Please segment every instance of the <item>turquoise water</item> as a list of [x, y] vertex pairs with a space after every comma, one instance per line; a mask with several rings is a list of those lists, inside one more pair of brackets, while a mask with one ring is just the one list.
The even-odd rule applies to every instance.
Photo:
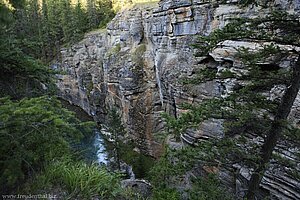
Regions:
[[[112, 169], [116, 168], [116, 163], [114, 157], [114, 151], [112, 143], [110, 143], [104, 134], [102, 134], [100, 129], [95, 126], [91, 134], [87, 134], [80, 142], [75, 143], [72, 145], [78, 153], [78, 158], [84, 159], [87, 163], [95, 162], [108, 168]], [[127, 172], [128, 178], [144, 178], [147, 176], [148, 172], [154, 163], [154, 159], [152, 157], [133, 151], [135, 144], [129, 143], [121, 146], [121, 154], [120, 156], [123, 167], [122, 171]], [[83, 121], [93, 121], [93, 118], [88, 115], [79, 107], [74, 105], [69, 104], [66, 100], [61, 100], [63, 107], [71, 111], [75, 112], [77, 118]]]

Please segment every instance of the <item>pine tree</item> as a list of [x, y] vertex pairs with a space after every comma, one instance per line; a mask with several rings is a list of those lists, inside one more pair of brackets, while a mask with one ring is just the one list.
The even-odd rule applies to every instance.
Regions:
[[97, 18], [99, 19], [98, 22], [97, 26], [100, 27], [100, 28], [105, 26], [114, 16], [115, 15], [113, 10], [112, 9], [112, 1], [110, 0], [100, 0], [102, 1], [98, 1], [97, 10]]
[[48, 59], [51, 59], [51, 40], [49, 33], [48, 16], [48, 6], [46, 0], [42, 0], [41, 15], [41, 22], [42, 26], [40, 31], [42, 47], [42, 57], [47, 63]]
[[277, 143], [278, 142], [283, 131], [285, 126], [285, 122], [287, 119], [299, 91], [300, 87], [300, 53], [295, 65], [292, 70], [293, 74], [290, 85], [287, 88], [282, 98], [279, 106], [271, 126], [271, 128], [268, 133], [261, 150], [261, 157], [257, 167], [253, 173], [250, 180], [249, 187], [247, 195], [247, 199], [251, 200], [255, 200], [255, 194], [259, 187], [259, 185], [267, 168], [267, 166], [270, 161], [272, 157], [273, 152]]
[[[10, 26], [13, 30], [11, 33], [14, 38], [15, 36], [19, 43], [18, 47], [22, 49], [27, 54], [35, 58], [48, 62], [54, 59], [54, 58], [59, 59], [59, 55], [61, 46], [74, 43], [82, 39], [85, 32], [105, 25], [114, 15], [112, 8], [111, 0], [95, 1], [97, 0], [88, 0], [86, 7], [83, 6], [80, 0], [72, 5], [73, 0], [27, 0], [15, 1], [11, 0], [12, 4], [14, 7], [14, 11], [9, 13], [15, 17]], [[5, 8], [4, 3], [2, 8]]]
[[122, 123], [121, 117], [118, 112], [116, 108], [112, 108], [109, 113], [108, 116], [108, 125], [109, 129], [108, 129], [111, 134], [111, 138], [113, 142], [114, 151], [114, 155], [116, 160], [117, 166], [120, 171], [121, 167], [120, 164], [121, 150], [122, 140], [126, 132], [124, 127]]
[[[208, 66], [195, 74], [198, 79], [190, 78], [184, 79], [182, 82], [186, 84], [196, 84], [210, 80], [217, 79], [220, 81], [230, 78], [240, 81], [241, 84], [234, 88], [232, 92], [223, 98], [215, 98], [206, 100], [199, 105], [183, 105], [183, 108], [191, 111], [183, 114], [177, 119], [170, 117], [166, 118], [169, 125], [169, 130], [178, 134], [184, 134], [188, 128], [198, 127], [203, 121], [211, 118], [224, 120], [225, 136], [223, 139], [216, 139], [213, 141], [201, 142], [201, 148], [197, 147], [198, 151], [193, 153], [193, 157], [198, 160], [205, 161], [202, 165], [214, 167], [228, 167], [235, 163], [238, 163], [249, 168], [254, 168], [247, 194], [248, 199], [253, 199], [261, 181], [263, 175], [272, 157], [272, 153], [279, 139], [282, 138], [283, 130], [287, 131], [287, 117], [289, 113], [299, 89], [299, 53], [294, 48], [300, 46], [299, 27], [299, 21], [297, 16], [288, 14], [282, 11], [276, 11], [267, 16], [253, 19], [240, 18], [234, 20], [221, 30], [217, 30], [213, 32], [208, 36], [200, 36], [198, 42], [195, 46], [199, 51], [200, 55], [205, 56], [217, 46], [220, 47], [225, 40], [257, 42], [264, 44], [255, 52], [245, 48], [238, 49], [237, 57], [243, 62], [244, 68], [247, 72], [243, 74], [239, 74], [233, 71], [228, 68], [218, 72]], [[285, 85], [287, 89], [280, 101], [268, 99], [265, 93], [269, 91], [277, 85]], [[264, 138], [264, 144], [260, 146], [246, 139], [248, 133]], [[289, 70], [278, 67], [280, 61], [292, 57], [294, 58]], [[286, 49], [283, 45], [291, 45], [292, 49]], [[292, 128], [290, 135], [296, 134]], [[203, 152], [208, 152], [206, 156]]]
[[75, 26], [74, 28], [72, 21], [73, 23], [73, 19], [72, 12], [70, 2], [69, 0], [61, 0], [60, 4], [59, 5], [61, 17], [61, 25], [63, 32], [63, 42], [66, 43], [71, 41], [73, 37]]
[[42, 26], [40, 14], [40, 9], [39, 5], [38, 0], [32, 0], [27, 3], [27, 6], [25, 10], [27, 18], [27, 22], [26, 29], [28, 30], [24, 36], [23, 41], [26, 41], [21, 45], [23, 46], [27, 46], [28, 50], [25, 50], [25, 52], [33, 57], [37, 57], [36, 58], [40, 57], [40, 55], [42, 51], [41, 47], [42, 45], [41, 36], [41, 32]]
[[[241, 57], [249, 72], [248, 74], [238, 78], [249, 81], [252, 80], [252, 84], [234, 92], [228, 100], [235, 101], [234, 106], [230, 106], [229, 109], [236, 109], [240, 107], [235, 102], [241, 102], [242, 107], [246, 107], [248, 111], [240, 109], [236, 111], [239, 121], [238, 126], [254, 130], [255, 133], [266, 133], [264, 142], [258, 155], [259, 157], [255, 164], [255, 168], [250, 181], [247, 196], [249, 200], [255, 199], [255, 195], [264, 174], [271, 159], [274, 149], [286, 126], [286, 122], [292, 106], [299, 91], [300, 83], [300, 53], [292, 50], [286, 50], [278, 45], [291, 45], [300, 46], [299, 27], [300, 24], [297, 16], [288, 14], [281, 11], [275, 11], [269, 16], [264, 18], [248, 19], [238, 19], [234, 22], [228, 25], [222, 30], [218, 30], [214, 32], [208, 37], [201, 37], [199, 45], [203, 47], [201, 52], [208, 52], [218, 44], [225, 40], [242, 40], [246, 39], [255, 42], [259, 41], [265, 43], [269, 42], [272, 44], [264, 46], [264, 49], [255, 54], [251, 53], [246, 49], [240, 49]], [[290, 66], [292, 73], [292, 77], [285, 73], [271, 73], [265, 70], [263, 65], [258, 64], [265, 62], [271, 58], [283, 59], [294, 54], [298, 54], [298, 58], [296, 58], [293, 66]], [[258, 93], [270, 90], [275, 84], [285, 84], [287, 88], [278, 106]], [[274, 119], [268, 119], [262, 132], [255, 127], [255, 123], [250, 122], [256, 118], [261, 118], [257, 116], [262, 110], [269, 112], [274, 115]], [[250, 108], [255, 110], [252, 117], [246, 116], [245, 120], [241, 120], [241, 114], [249, 113]], [[232, 129], [236, 128], [236, 125], [231, 124]], [[272, 65], [276, 65], [276, 60], [273, 60]]]
[[[28, 55], [28, 49], [24, 49], [22, 45], [24, 42], [22, 37], [24, 32], [22, 32], [20, 28], [17, 34], [15, 26], [18, 23], [16, 17], [19, 16], [19, 13], [24, 11], [24, 8], [26, 4], [22, 4], [23, 8], [18, 1], [18, 7], [13, 11], [1, 6], [6, 14], [1, 21], [0, 27], [0, 70], [1, 68], [0, 74], [1, 78], [0, 85], [1, 83], [0, 91], [1, 95], [10, 95], [15, 98], [19, 98], [25, 95], [31, 96], [36, 94], [34, 93], [39, 93], [41, 88], [41, 82], [49, 82], [50, 78], [49, 74], [50, 72], [46, 67], [32, 57]], [[27, 31], [25, 26], [24, 31]]]
[[88, 25], [87, 17], [85, 11], [84, 11], [80, 1], [78, 0], [74, 10], [73, 13], [74, 22], [73, 26], [75, 27], [74, 34], [73, 36], [75, 41], [76, 41], [82, 38], [83, 34], [88, 30], [87, 23]]

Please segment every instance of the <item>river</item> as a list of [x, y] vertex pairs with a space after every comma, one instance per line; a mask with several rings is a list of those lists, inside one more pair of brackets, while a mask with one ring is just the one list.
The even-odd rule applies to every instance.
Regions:
[[[94, 162], [98, 163], [99, 165], [106, 166], [109, 170], [113, 170], [116, 168], [116, 164], [113, 151], [114, 151], [113, 146], [108, 140], [99, 128], [94, 128], [92, 133], [82, 139], [80, 143], [76, 143], [74, 146], [79, 153], [79, 156], [87, 162], [89, 163]], [[149, 156], [144, 155], [133, 150], [135, 145], [129, 144], [127, 145], [122, 145], [121, 154], [122, 171], [127, 174], [127, 178], [132, 178], [130, 179], [139, 178], [146, 178], [150, 169], [154, 164], [154, 160]], [[69, 102], [61, 99], [63, 107], [71, 111], [75, 112], [76, 117], [82, 121], [93, 121], [93, 118], [90, 116], [79, 107], [74, 105], [69, 104]]]

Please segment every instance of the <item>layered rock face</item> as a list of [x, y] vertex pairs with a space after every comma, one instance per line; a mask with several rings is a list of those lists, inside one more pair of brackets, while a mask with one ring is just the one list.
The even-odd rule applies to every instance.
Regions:
[[[178, 117], [184, 110], [180, 110], [180, 104], [185, 102], [196, 103], [208, 98], [225, 95], [234, 87], [236, 81], [231, 79], [211, 81], [196, 85], [182, 85], [182, 78], [193, 77], [196, 71], [208, 65], [215, 68], [220, 72], [224, 69], [242, 70], [241, 64], [235, 59], [236, 47], [245, 46], [251, 48], [256, 48], [257, 44], [246, 42], [240, 42], [226, 41], [222, 46], [215, 49], [208, 57], [194, 57], [195, 51], [192, 47], [198, 35], [206, 35], [216, 29], [224, 27], [232, 18], [241, 17], [255, 17], [265, 15], [271, 10], [251, 6], [243, 8], [239, 7], [234, 0], [221, 4], [216, 1], [192, 0], [164, 0], [156, 4], [136, 6], [130, 9], [121, 12], [107, 25], [107, 30], [91, 32], [78, 44], [61, 50], [62, 59], [58, 67], [66, 73], [58, 76], [58, 85], [61, 97], [82, 108], [100, 122], [104, 122], [109, 108], [115, 106], [121, 110], [123, 121], [128, 131], [128, 137], [134, 140], [140, 150], [155, 157], [161, 153], [161, 144], [155, 140], [156, 134], [163, 130], [164, 124], [160, 115], [163, 111]], [[274, 193], [278, 193], [277, 197], [289, 199], [300, 199], [299, 182], [287, 177], [282, 182], [276, 179], [278, 173], [267, 180], [264, 188]], [[203, 131], [197, 132], [188, 132], [182, 137], [188, 144], [202, 139], [221, 137], [223, 133], [222, 121], [216, 120], [209, 120], [201, 125]], [[300, 2], [296, 0], [292, 1], [282, 1], [278, 0], [271, 3], [275, 6], [291, 12], [299, 12]], [[300, 105], [296, 102], [290, 118], [298, 124], [300, 113]], [[296, 159], [290, 151], [282, 150], [291, 159]], [[283, 60], [280, 67], [288, 67], [291, 63]], [[286, 195], [277, 190], [282, 186], [287, 190]], [[241, 175], [245, 174], [241, 166], [237, 166]]]

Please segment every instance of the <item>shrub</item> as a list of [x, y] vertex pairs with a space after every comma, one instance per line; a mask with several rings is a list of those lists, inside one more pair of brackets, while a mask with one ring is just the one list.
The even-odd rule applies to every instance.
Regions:
[[0, 178], [1, 190], [8, 191], [23, 183], [27, 178], [32, 176], [43, 169], [50, 162], [56, 158], [71, 154], [70, 142], [78, 141], [82, 136], [81, 131], [85, 129], [84, 124], [79, 122], [75, 117], [73, 113], [63, 108], [58, 100], [52, 97], [44, 96], [37, 98], [25, 99], [18, 101], [13, 101], [8, 98], [0, 98], [0, 157], [1, 161], [0, 166]]

